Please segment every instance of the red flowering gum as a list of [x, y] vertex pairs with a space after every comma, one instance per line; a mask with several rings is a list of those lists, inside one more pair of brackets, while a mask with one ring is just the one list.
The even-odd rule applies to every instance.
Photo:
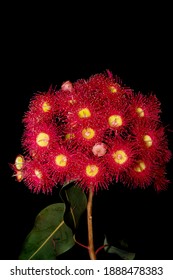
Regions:
[[112, 102], [114, 102], [123, 98], [132, 94], [132, 90], [130, 88], [124, 87], [122, 86], [122, 82], [119, 77], [113, 77], [112, 73], [110, 71], [106, 71], [108, 75], [100, 74], [98, 74], [91, 76], [88, 82], [89, 90], [89, 94], [93, 96], [94, 99], [99, 100], [102, 105], [105, 106], [105, 105], [108, 100]]
[[71, 130], [73, 131], [77, 130], [81, 127], [85, 127], [90, 123], [95, 126], [99, 127], [100, 125], [100, 115], [97, 110], [97, 108], [93, 105], [91, 100], [87, 99], [83, 99], [82, 96], [76, 101], [76, 104], [75, 104], [69, 108], [68, 107], [67, 120], [67, 124], [66, 126], [69, 131]]
[[[73, 86], [70, 82], [71, 81], [66, 81], [68, 82], [63, 83], [60, 90], [56, 91], [55, 98], [56, 96], [56, 103], [59, 110], [63, 115], [64, 113], [67, 118], [68, 116], [72, 109], [73, 111], [75, 107], [79, 105], [81, 98], [80, 92], [76, 91]], [[66, 88], [68, 88], [69, 86], [70, 90]]]
[[78, 145], [80, 150], [87, 149], [89, 151], [91, 151], [93, 146], [95, 145], [95, 143], [102, 141], [102, 131], [97, 127], [89, 125], [82, 127], [81, 129], [77, 131], [76, 136]]
[[[76, 145], [77, 149], [81, 151], [84, 149], [90, 151], [91, 151], [93, 146], [98, 142], [100, 142], [103, 140], [104, 134], [103, 135], [104, 130], [101, 124], [98, 123], [98, 121], [97, 114], [93, 114], [88, 117], [85, 118], [77, 117], [76, 125], [72, 127], [68, 125], [67, 126], [67, 133], [66, 135], [70, 134], [72, 136], [73, 140], [73, 141]], [[85, 113], [88, 114], [90, 112], [85, 109]], [[83, 110], [79, 112], [83, 115]]]
[[47, 158], [50, 170], [51, 170], [51, 176], [55, 182], [56, 181], [58, 183], [63, 184], [66, 182], [72, 180], [70, 179], [74, 179], [73, 168], [73, 151], [68, 151], [64, 146], [60, 145], [57, 144], [55, 148], [49, 154]]
[[165, 163], [169, 161], [171, 156], [171, 153], [168, 148], [168, 142], [164, 127], [159, 123], [149, 121], [151, 120], [142, 119], [135, 124], [132, 130], [132, 134], [133, 134], [139, 150], [139, 155], [140, 153], [143, 158], [149, 159], [153, 162], [161, 163], [161, 164]]
[[14, 175], [18, 181], [24, 180], [27, 186], [35, 192], [43, 191], [45, 193], [50, 192], [54, 186], [58, 183], [62, 185], [68, 181], [75, 180], [80, 184], [83, 189], [92, 188], [95, 192], [101, 188], [108, 188], [109, 183], [114, 179], [132, 187], [139, 187], [144, 188], [152, 184], [156, 190], [164, 189], [168, 182], [165, 175], [166, 165], [171, 156], [166, 135], [166, 131], [161, 122], [160, 117], [161, 109], [159, 100], [152, 94], [144, 95], [140, 92], [136, 94], [133, 90], [124, 85], [120, 79], [107, 70], [105, 73], [92, 75], [88, 80], [80, 79], [73, 83], [70, 81], [63, 82], [59, 90], [55, 90], [50, 87], [48, 91], [43, 93], [39, 92], [31, 99], [28, 112], [24, 116], [23, 121], [25, 128], [22, 140], [22, 145], [25, 153], [24, 157], [19, 155], [11, 166], [15, 173]]
[[[81, 81], [75, 85], [78, 90], [79, 88], [81, 92], [84, 99], [88, 99], [90, 103], [94, 106], [96, 111], [98, 111], [103, 110], [101, 109], [105, 107], [105, 102], [106, 102], [108, 97], [105, 94], [105, 88], [107, 91], [108, 85], [106, 81], [106, 76], [102, 74], [98, 74], [98, 75], [91, 76], [89, 80], [87, 81]], [[85, 90], [82, 89], [84, 88]]]
[[128, 103], [123, 99], [122, 101], [118, 101], [113, 103], [108, 102], [106, 107], [102, 110], [102, 121], [100, 121], [100, 122], [105, 129], [105, 131], [108, 129], [113, 131], [117, 134], [121, 134], [124, 130], [124, 132], [130, 128], [132, 122], [132, 118], [130, 114]]
[[150, 185], [151, 185], [153, 178], [153, 174], [152, 165], [149, 159], [147, 160], [145, 160], [141, 158], [136, 160], [128, 171], [122, 174], [121, 173], [120, 181], [124, 184], [133, 188], [139, 187], [141, 188], [145, 188]]
[[136, 155], [137, 155], [136, 147], [135, 143], [132, 143], [127, 140], [124, 140], [120, 138], [118, 140], [114, 140], [114, 142], [112, 146], [109, 150], [105, 156], [105, 163], [108, 167], [111, 173], [118, 182], [119, 178], [119, 177], [121, 173], [125, 171], [128, 172], [128, 171], [134, 163]]
[[35, 193], [37, 193], [41, 191], [44, 193], [48, 193], [51, 192], [53, 187], [56, 183], [52, 178], [50, 172], [49, 166], [46, 164], [42, 165], [39, 161], [35, 160], [28, 159], [25, 163], [24, 170], [23, 169], [24, 177], [24, 182], [28, 187], [29, 189]]
[[85, 157], [87, 156], [81, 154], [81, 155], [78, 154], [75, 158], [74, 168], [74, 172], [77, 183], [86, 191], [90, 188], [94, 191], [96, 191], [101, 188], [108, 188], [108, 184], [112, 181], [112, 176], [108, 171], [102, 161], [99, 161], [98, 158], [89, 157]]
[[161, 111], [160, 107], [160, 103], [156, 96], [154, 95], [146, 95], [146, 96], [141, 93], [137, 93], [139, 94], [133, 94], [129, 100], [129, 101], [131, 105], [131, 115], [133, 116], [134, 124], [138, 118], [146, 118], [152, 120], [158, 121], [160, 120], [160, 116], [159, 114]]
[[39, 92], [34, 95], [30, 102], [29, 107], [29, 111], [25, 113], [23, 120], [23, 123], [30, 129], [32, 129], [35, 125], [39, 125], [40, 123], [47, 122], [51, 122], [52, 118], [56, 115], [58, 115], [58, 110], [59, 110], [58, 106], [56, 102], [55, 93], [55, 91], [51, 88], [47, 91], [49, 92], [39, 93]]
[[167, 189], [168, 185], [170, 182], [166, 177], [166, 171], [165, 166], [157, 166], [157, 164], [153, 170], [153, 182], [154, 188], [158, 191], [164, 190]]
[[55, 127], [51, 124], [46, 124], [42, 123], [41, 125], [37, 126], [33, 129], [29, 130], [30, 129], [25, 130], [24, 135], [23, 133], [22, 143], [24, 150], [25, 148], [26, 153], [29, 153], [33, 158], [36, 157], [42, 158], [46, 152], [48, 153], [50, 149], [52, 149], [56, 143], [58, 140], [59, 142], [59, 138], [57, 134], [56, 127]]

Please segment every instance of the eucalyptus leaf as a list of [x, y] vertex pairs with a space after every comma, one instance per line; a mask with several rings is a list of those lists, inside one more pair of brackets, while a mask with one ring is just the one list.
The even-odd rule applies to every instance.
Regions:
[[66, 206], [66, 208], [64, 214], [64, 220], [67, 225], [72, 229], [73, 233], [75, 232], [78, 226], [81, 216], [84, 212], [86, 210], [87, 204], [87, 198], [84, 192], [81, 188], [76, 185], [75, 185], [73, 181], [70, 181], [68, 185], [66, 184], [61, 188], [60, 192], [60, 196], [64, 202]]
[[118, 255], [121, 259], [128, 260], [133, 260], [135, 258], [135, 254], [134, 252], [130, 252], [126, 250], [118, 248], [115, 246], [109, 245], [109, 244], [106, 237], [105, 236], [104, 243], [104, 247], [105, 245], [104, 249], [107, 253], [114, 254]]
[[35, 220], [34, 226], [33, 228], [26, 238], [19, 258], [24, 260], [28, 259], [32, 259], [43, 260], [43, 259], [50, 260], [56, 259], [57, 256], [65, 252], [74, 246], [75, 242], [74, 242], [72, 230], [65, 224], [63, 218], [65, 207], [64, 203], [55, 203], [57, 204], [52, 204], [42, 210], [37, 216]]

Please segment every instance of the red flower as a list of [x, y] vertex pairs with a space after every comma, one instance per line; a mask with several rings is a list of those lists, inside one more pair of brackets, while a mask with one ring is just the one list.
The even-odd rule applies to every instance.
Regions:
[[69, 126], [68, 124], [67, 127], [67, 132], [69, 132], [69, 130], [71, 134], [74, 135], [73, 141], [74, 141], [76, 145], [76, 149], [83, 150], [92, 151], [92, 147], [98, 142], [102, 142], [104, 135], [104, 130], [101, 124], [99, 125], [96, 114], [94, 116], [87, 118], [84, 120], [79, 120], [74, 127], [73, 126], [71, 132]]
[[[68, 117], [68, 113], [72, 110], [73, 110], [76, 105], [78, 105], [81, 99], [80, 93], [77, 91], [75, 89], [72, 84], [68, 81], [68, 84], [69, 82], [71, 86], [65, 83], [65, 87], [62, 83], [61, 89], [57, 91], [55, 95], [56, 101], [57, 106], [60, 112], [67, 117]], [[71, 90], [67, 90], [66, 87], [67, 85], [70, 89]]]
[[160, 163], [164, 163], [169, 161], [171, 156], [171, 153], [168, 148], [168, 142], [164, 127], [159, 123], [153, 122], [147, 119], [142, 119], [135, 124], [132, 130], [132, 134], [133, 134], [139, 150], [139, 154], [145, 159], [150, 159], [152, 163], [153, 162]]
[[117, 76], [113, 77], [112, 73], [108, 70], [106, 74], [96, 74], [90, 77], [88, 81], [89, 90], [89, 94], [93, 96], [95, 100], [99, 100], [102, 105], [104, 106], [107, 101], [116, 102], [114, 101], [120, 100], [126, 96], [130, 96], [131, 95], [133, 91], [129, 88], [125, 86], [122, 85], [122, 83], [121, 79]]
[[60, 137], [58, 134], [58, 132], [53, 124], [49, 124], [43, 123], [31, 129], [25, 129], [22, 139], [22, 144], [24, 149], [27, 154], [28, 152], [30, 156], [35, 157], [43, 158], [45, 153], [48, 153], [50, 149], [54, 148], [55, 143], [59, 141]]
[[132, 188], [140, 187], [141, 188], [145, 188], [150, 185], [151, 185], [153, 178], [153, 167], [150, 161], [151, 160], [143, 160], [142, 158], [137, 160], [136, 160], [128, 171], [122, 174], [121, 173], [120, 181], [124, 184]]
[[167, 189], [168, 185], [170, 182], [166, 177], [166, 173], [165, 166], [158, 166], [153, 169], [154, 184], [154, 188], [158, 191], [165, 190]]
[[99, 161], [98, 158], [91, 157], [87, 157], [85, 156], [87, 155], [79, 154], [74, 157], [73, 174], [74, 172], [75, 176], [77, 184], [87, 191], [90, 188], [92, 188], [94, 192], [101, 188], [108, 188], [109, 183], [112, 181], [112, 176], [106, 168], [102, 161]]
[[107, 70], [107, 73], [93, 75], [88, 80], [80, 79], [73, 83], [69, 81], [64, 82], [59, 90], [53, 90], [51, 86], [48, 92], [38, 93], [31, 99], [28, 112], [24, 116], [23, 120], [25, 127], [24, 133], [22, 139], [22, 145], [25, 151], [25, 157], [19, 157], [17, 162], [11, 166], [19, 182], [23, 179], [30, 189], [36, 192], [42, 191], [45, 192], [51, 191], [53, 186], [57, 183], [63, 184], [68, 181], [75, 180], [85, 189], [92, 188], [95, 192], [100, 188], [107, 188], [114, 178], [118, 181], [129, 186], [146, 188], [145, 187], [154, 183], [154, 188], [158, 190], [163, 189], [168, 182], [165, 176], [166, 163], [170, 160], [171, 153], [168, 147], [168, 142], [165, 129], [162, 125], [160, 118], [160, 103], [156, 96], [151, 94], [147, 95], [140, 93], [135, 94], [134, 91], [124, 85], [120, 79]]
[[124, 140], [119, 137], [118, 139], [114, 140], [113, 144], [112, 146], [104, 157], [105, 164], [107, 165], [110, 171], [116, 179], [117, 182], [121, 173], [126, 171], [127, 172], [133, 166], [136, 156], [137, 156], [136, 143], [129, 142], [128, 140]]
[[94, 123], [95, 127], [97, 125], [98, 127], [100, 119], [100, 115], [97, 111], [97, 109], [92, 102], [92, 100], [90, 100], [87, 98], [83, 99], [83, 97], [81, 96], [74, 105], [69, 108], [68, 107], [67, 120], [67, 125], [68, 129], [74, 130], [79, 127], [81, 126], [85, 126], [84, 127], [90, 122]]
[[64, 146], [60, 145], [57, 144], [55, 148], [51, 151], [47, 157], [48, 162], [50, 170], [51, 170], [51, 176], [53, 179], [53, 180], [62, 185], [66, 182], [72, 180], [70, 179], [74, 179], [73, 168], [73, 151], [68, 151]]
[[53, 180], [50, 173], [49, 167], [48, 165], [44, 163], [44, 165], [39, 161], [35, 160], [27, 159], [25, 163], [24, 170], [23, 169], [24, 178], [24, 182], [28, 187], [31, 190], [35, 193], [36, 192], [37, 193], [41, 191], [44, 193], [48, 193], [52, 191], [53, 186], [57, 185], [56, 184], [56, 181], [53, 181]]
[[29, 104], [29, 108], [28, 112], [25, 113], [23, 120], [23, 122], [28, 129], [32, 129], [35, 125], [39, 125], [41, 123], [46, 122], [50, 122], [52, 119], [54, 115], [58, 113], [55, 95], [55, 91], [50, 87], [50, 89], [46, 92], [41, 93], [39, 92], [34, 95], [31, 100]]
[[160, 121], [160, 117], [159, 114], [161, 111], [160, 107], [160, 103], [156, 96], [154, 95], [146, 95], [146, 96], [141, 93], [136, 93], [138, 94], [133, 94], [133, 95], [129, 100], [129, 101], [131, 105], [131, 115], [133, 116], [134, 124], [138, 118], [146, 118], [150, 120]]

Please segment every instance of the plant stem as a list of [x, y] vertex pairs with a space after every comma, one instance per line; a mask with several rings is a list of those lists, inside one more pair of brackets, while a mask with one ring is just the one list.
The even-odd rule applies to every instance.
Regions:
[[91, 189], [90, 187], [89, 192], [87, 207], [87, 215], [88, 231], [88, 247], [89, 255], [91, 260], [96, 260], [96, 256], [94, 248], [93, 236], [93, 232], [92, 215], [92, 210], [93, 196], [92, 187]]

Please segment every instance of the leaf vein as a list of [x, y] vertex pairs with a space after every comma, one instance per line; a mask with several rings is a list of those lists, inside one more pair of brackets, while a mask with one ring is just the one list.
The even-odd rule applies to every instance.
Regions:
[[30, 261], [42, 248], [50, 239], [56, 232], [64, 223], [64, 221], [62, 221], [55, 229], [47, 238], [41, 245], [29, 258]]

